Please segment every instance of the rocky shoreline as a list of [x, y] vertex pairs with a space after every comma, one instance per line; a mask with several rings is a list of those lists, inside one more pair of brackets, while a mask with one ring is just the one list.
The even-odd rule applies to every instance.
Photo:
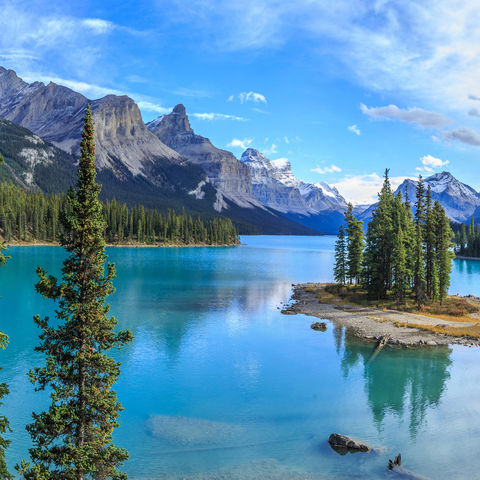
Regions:
[[340, 326], [344, 326], [353, 334], [365, 340], [378, 341], [383, 337], [388, 336], [388, 345], [417, 346], [431, 346], [457, 344], [467, 346], [480, 346], [480, 340], [472, 337], [459, 337], [437, 333], [416, 328], [396, 326], [396, 322], [437, 326], [453, 326], [457, 327], [468, 326], [465, 322], [453, 322], [421, 315], [391, 310], [383, 310], [355, 305], [340, 305], [320, 303], [315, 293], [310, 289], [321, 287], [321, 284], [308, 283], [293, 285], [292, 303], [281, 311], [285, 314], [303, 314], [331, 321]]

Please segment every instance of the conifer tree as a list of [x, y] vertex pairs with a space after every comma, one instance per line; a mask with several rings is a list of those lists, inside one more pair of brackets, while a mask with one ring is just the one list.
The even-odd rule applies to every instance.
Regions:
[[428, 185], [425, 204], [425, 225], [424, 232], [425, 254], [425, 273], [426, 295], [428, 299], [433, 301], [437, 300], [438, 294], [438, 280], [435, 250], [436, 238], [436, 227], [435, 225], [436, 219], [434, 215], [431, 192], [431, 186]]
[[416, 233], [416, 228], [412, 212], [407, 189], [405, 191], [405, 199], [403, 213], [404, 211], [404, 223], [402, 227], [406, 254], [406, 284], [413, 289], [414, 284], [415, 266], [415, 257]]
[[420, 305], [424, 302], [426, 286], [425, 276], [424, 255], [424, 225], [425, 209], [424, 186], [422, 176], [419, 174], [416, 191], [416, 201], [415, 205], [416, 209], [415, 216], [415, 249], [414, 256], [415, 260], [414, 269], [414, 281], [415, 295], [418, 305]]
[[393, 229], [394, 209], [394, 199], [389, 179], [389, 170], [386, 168], [382, 188], [379, 194], [379, 200], [372, 214], [372, 219], [368, 225], [367, 234], [363, 277], [364, 283], [367, 288], [369, 295], [378, 299], [386, 297], [388, 289], [390, 289], [392, 284], [392, 258], [394, 233]]
[[339, 229], [339, 232], [335, 246], [335, 256], [334, 277], [337, 284], [344, 285], [346, 281], [347, 266], [346, 263], [346, 246], [344, 229], [342, 224]]
[[353, 206], [350, 202], [347, 207], [347, 211], [345, 213], [345, 220], [347, 224], [346, 230], [347, 234], [347, 276], [351, 285], [354, 281], [358, 283], [361, 275], [361, 270], [362, 264], [364, 243], [363, 222], [357, 220], [353, 214]]
[[436, 201], [433, 207], [433, 215], [435, 219], [436, 232], [435, 233], [436, 244], [435, 248], [437, 269], [438, 269], [438, 296], [441, 304], [447, 295], [450, 282], [450, 277], [452, 265], [452, 260], [454, 257], [452, 240], [453, 234], [448, 217], [446, 216], [445, 211], [438, 201]]
[[397, 302], [399, 303], [404, 299], [407, 286], [407, 267], [406, 254], [403, 231], [401, 227], [399, 226], [394, 239], [394, 243], [392, 255], [393, 262], [392, 269], [394, 283], [393, 288]]
[[[8, 431], [10, 431], [10, 425], [8, 419], [4, 416], [0, 416], [0, 479], [3, 480], [13, 479], [14, 477], [8, 471], [5, 458], [6, 450], [10, 443], [10, 441], [4, 438], [4, 434]], [[3, 382], [0, 385], [0, 407], [2, 404], [1, 400], [9, 393], [8, 385]], [[0, 332], [0, 349], [4, 351], [7, 346], [8, 342], [8, 337], [4, 332]], [[6, 248], [4, 243], [0, 242], [0, 267], [5, 265], [7, 258], [3, 253]]]
[[58, 302], [57, 315], [58, 325], [36, 315], [35, 322], [41, 329], [40, 344], [36, 350], [46, 355], [46, 362], [43, 367], [33, 369], [29, 375], [37, 390], [46, 390], [50, 392], [51, 403], [47, 411], [33, 414], [33, 422], [27, 427], [34, 445], [29, 451], [31, 462], [23, 462], [16, 468], [27, 480], [83, 480], [126, 479], [126, 474], [119, 472], [119, 466], [128, 459], [128, 452], [112, 443], [112, 434], [117, 425], [121, 407], [113, 387], [120, 373], [120, 365], [106, 354], [114, 347], [124, 345], [133, 338], [129, 331], [114, 332], [116, 321], [114, 317], [108, 317], [109, 306], [105, 304], [105, 298], [113, 292], [112, 280], [115, 275], [114, 265], [109, 263], [105, 274], [105, 242], [103, 236], [105, 224], [98, 196], [101, 187], [96, 182], [94, 135], [90, 106], [86, 108], [76, 189], [71, 189], [67, 196], [67, 208], [62, 216], [63, 234], [60, 241], [69, 254], [63, 265], [61, 282], [38, 267], [39, 280], [35, 289], [45, 297]]

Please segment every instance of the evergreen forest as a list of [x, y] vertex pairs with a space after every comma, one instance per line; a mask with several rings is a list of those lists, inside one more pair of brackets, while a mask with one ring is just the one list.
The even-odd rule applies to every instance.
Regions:
[[[199, 215], [193, 216], [183, 211], [180, 214], [171, 209], [164, 213], [156, 209], [149, 209], [139, 205], [130, 207], [113, 199], [102, 202], [102, 213], [107, 225], [103, 233], [105, 241], [111, 244], [220, 245], [233, 245], [239, 242], [236, 228], [229, 218], [212, 218], [204, 220]], [[66, 202], [67, 195], [62, 193], [52, 194], [26, 191], [10, 183], [2, 182], [0, 186], [0, 236], [6, 243], [19, 242], [58, 242], [62, 233], [61, 214], [68, 206]]]

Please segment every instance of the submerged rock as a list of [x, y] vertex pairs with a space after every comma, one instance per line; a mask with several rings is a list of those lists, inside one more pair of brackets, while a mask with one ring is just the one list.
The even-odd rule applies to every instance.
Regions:
[[347, 436], [340, 434], [336, 433], [332, 433], [329, 438], [328, 442], [334, 449], [353, 450], [364, 452], [368, 452], [372, 449], [369, 446], [361, 443]]
[[176, 416], [152, 415], [147, 422], [147, 429], [154, 437], [162, 439], [172, 444], [181, 445], [193, 445], [207, 446], [234, 441], [242, 432], [242, 428], [238, 425], [227, 423], [207, 420], [205, 419]]
[[315, 322], [311, 324], [311, 329], [319, 331], [323, 331], [327, 330], [327, 324], [324, 322]]

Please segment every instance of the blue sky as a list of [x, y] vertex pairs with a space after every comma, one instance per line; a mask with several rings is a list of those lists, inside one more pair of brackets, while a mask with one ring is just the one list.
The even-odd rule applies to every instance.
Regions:
[[389, 167], [395, 184], [404, 178], [448, 169], [462, 181], [480, 190], [480, 5], [475, 1], [350, 0], [325, 1], [233, 0], [229, 2], [206, 0], [173, 1], [31, 1], [0, 0], [0, 65], [14, 69], [24, 80], [62, 83], [94, 99], [109, 93], [128, 94], [139, 103], [145, 122], [167, 112], [179, 102], [185, 105], [195, 132], [210, 138], [216, 146], [231, 150], [238, 158], [246, 146], [257, 148], [272, 159], [289, 158], [295, 175], [307, 181], [326, 181], [337, 186], [348, 199], [360, 204], [374, 199], [384, 167]]

